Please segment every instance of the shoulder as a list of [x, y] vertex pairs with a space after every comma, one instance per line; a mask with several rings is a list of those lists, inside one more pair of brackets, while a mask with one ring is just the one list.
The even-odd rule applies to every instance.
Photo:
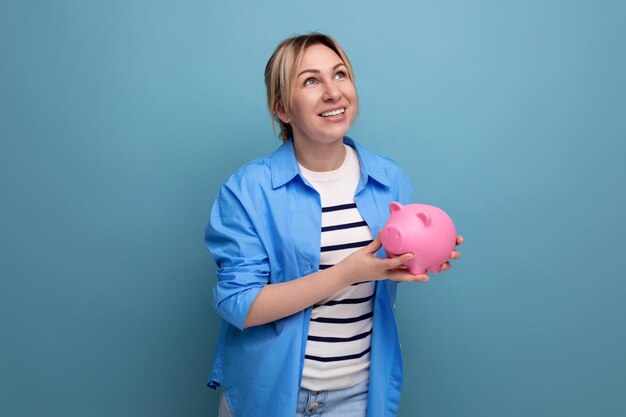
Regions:
[[377, 159], [377, 163], [382, 167], [391, 179], [400, 177], [404, 178], [408, 178], [404, 171], [396, 161], [389, 157], [374, 153]]
[[390, 185], [401, 181], [410, 183], [408, 177], [402, 168], [393, 159], [375, 152], [373, 152], [356, 142], [350, 139], [348, 143], [354, 147], [358, 152], [364, 167], [368, 173], [375, 177], [379, 177], [381, 181], [389, 183]]
[[238, 169], [225, 181], [223, 185], [232, 189], [248, 189], [259, 185], [263, 185], [266, 183], [271, 186], [271, 171], [270, 167], [269, 156], [263, 156], [247, 163]]
[[272, 189], [271, 173], [268, 155], [251, 161], [247, 163], [235, 171], [221, 186], [215, 202], [218, 207], [222, 215], [231, 215], [254, 206], [256, 201], [260, 202], [260, 196]]
[[411, 202], [413, 194], [413, 187], [408, 176], [404, 171], [393, 159], [368, 150], [351, 140], [348, 144], [351, 144], [355, 147], [361, 159], [362, 167], [367, 175], [387, 189], [391, 191], [391, 195], [394, 200], [399, 201], [404, 204]]

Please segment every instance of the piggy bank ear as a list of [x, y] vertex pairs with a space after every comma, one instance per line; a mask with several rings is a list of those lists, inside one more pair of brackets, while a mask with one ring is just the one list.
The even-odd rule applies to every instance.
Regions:
[[403, 206], [399, 203], [394, 201], [394, 202], [391, 203], [389, 207], [390, 211], [390, 213], [393, 213], [400, 210]]
[[423, 223], [425, 227], [429, 227], [431, 223], [431, 216], [425, 213], [421, 212], [417, 214], [417, 216]]

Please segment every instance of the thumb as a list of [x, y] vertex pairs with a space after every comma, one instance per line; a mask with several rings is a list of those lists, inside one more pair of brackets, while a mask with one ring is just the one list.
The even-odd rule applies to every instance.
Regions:
[[368, 249], [368, 252], [375, 252], [379, 250], [382, 246], [381, 239], [380, 240], [381, 234], [380, 230], [375, 239], [369, 244], [365, 247]]

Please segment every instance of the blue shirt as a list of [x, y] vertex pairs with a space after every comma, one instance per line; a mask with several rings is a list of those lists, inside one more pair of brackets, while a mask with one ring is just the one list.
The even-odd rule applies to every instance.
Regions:
[[[294, 154], [293, 143], [290, 139], [269, 156], [248, 163], [231, 176], [222, 186], [214, 204], [205, 234], [206, 244], [216, 263], [218, 279], [213, 291], [214, 305], [222, 321], [215, 360], [208, 384], [211, 388], [222, 386], [234, 416], [268, 415], [278, 417], [295, 415], [302, 374], [311, 307], [285, 318], [263, 325], [243, 329], [247, 314], [257, 295], [265, 285], [288, 281], [316, 272], [319, 266], [321, 222], [321, 202], [317, 192], [301, 174]], [[393, 416], [397, 414], [402, 382], [402, 361], [394, 312], [397, 282], [381, 280], [376, 282], [371, 346], [368, 415], [372, 417]], [[406, 205], [411, 200], [412, 188], [408, 178], [393, 161], [368, 151], [346, 136], [343, 142], [355, 148], [359, 157], [361, 175], [355, 194], [357, 208], [375, 236], [389, 217], [389, 204], [394, 200]], [[384, 257], [382, 248], [378, 255]]]

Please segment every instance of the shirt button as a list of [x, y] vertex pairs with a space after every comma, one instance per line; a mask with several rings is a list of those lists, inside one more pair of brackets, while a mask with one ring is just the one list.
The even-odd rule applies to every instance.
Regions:
[[319, 404], [316, 402], [309, 404], [309, 411], [312, 412], [316, 411], [319, 407]]
[[393, 303], [393, 307], [392, 305], [393, 309], [396, 309], [396, 303]]

